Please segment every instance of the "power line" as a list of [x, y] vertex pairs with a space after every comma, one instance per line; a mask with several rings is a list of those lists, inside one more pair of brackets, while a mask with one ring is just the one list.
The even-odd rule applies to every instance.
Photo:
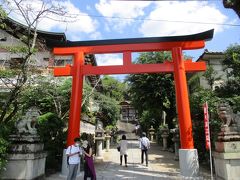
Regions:
[[180, 1], [178, 2], [187, 1], [210, 1], [208, 2], [217, 1], [223, 1], [221, 0], [112, 0], [115, 1], [156, 1], [154, 2], [159, 1], [157, 2], [164, 1]]
[[214, 25], [225, 26], [229, 26], [240, 27], [240, 24], [221, 23], [206, 22], [194, 21], [186, 21], [178, 20], [180, 21], [174, 20], [158, 19], [142, 18], [134, 18], [122, 17], [106, 16], [100, 15], [86, 14], [82, 14], [78, 13], [80, 14], [72, 14], [70, 15], [81, 16], [86, 16], [100, 18], [117, 19], [129, 20], [142, 21], [154, 21], [163, 22], [176, 23], [180, 23], [197, 24]]

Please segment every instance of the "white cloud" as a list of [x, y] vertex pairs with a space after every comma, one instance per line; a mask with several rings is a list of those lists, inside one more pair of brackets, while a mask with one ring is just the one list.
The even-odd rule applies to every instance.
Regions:
[[130, 18], [137, 18], [140, 16], [144, 16], [145, 14], [144, 9], [150, 5], [151, 3], [152, 2], [136, 1], [114, 1], [100, 0], [100, 2], [95, 5], [96, 8], [99, 12], [101, 14], [104, 16], [109, 17], [120, 17], [123, 19], [117, 18], [106, 18], [106, 20], [112, 25], [110, 26], [118, 30], [121, 30], [126, 26], [131, 24], [135, 21], [132, 19], [127, 19]]
[[[71, 14], [75, 14], [76, 16], [76, 18], [73, 18], [73, 21], [74, 22], [67, 23], [68, 32], [69, 31], [76, 33], [76, 32], [80, 33], [82, 32], [87, 33], [91, 33], [95, 31], [96, 30], [97, 22], [91, 18], [88, 14], [82, 12], [69, 1], [67, 1], [60, 4], [65, 7], [67, 12]], [[66, 26], [65, 27], [64, 23], [58, 23], [57, 25], [59, 28], [64, 30]], [[72, 19], [68, 19], [71, 21]]]
[[[82, 12], [68, 0], [66, 1], [53, 1], [53, 4], [57, 5], [59, 5], [65, 9], [62, 9], [66, 12], [66, 16], [61, 16], [54, 14], [48, 13], [43, 16], [40, 20], [38, 24], [38, 29], [44, 30], [47, 31], [51, 31], [56, 30], [62, 32], [66, 32], [70, 37], [72, 39], [71, 37], [78, 36], [77, 34], [82, 33], [91, 34], [96, 36], [96, 30], [98, 26], [98, 22], [90, 17], [87, 13]], [[43, 0], [34, 0], [34, 4], [31, 0], [23, 0], [22, 6], [26, 9], [27, 7], [32, 9], [30, 14], [29, 15], [33, 17], [32, 19], [34, 19], [35, 14], [41, 9]], [[21, 22], [25, 22], [22, 16], [16, 11], [12, 11], [11, 16], [12, 17], [17, 20]], [[52, 4], [46, 4], [48, 1], [45, 2], [46, 7], [50, 7]], [[13, 9], [15, 6], [13, 2], [12, 1], [10, 5], [11, 5]], [[100, 35], [98, 32], [98, 37], [100, 37]]]
[[[123, 60], [122, 54], [96, 54], [95, 56], [96, 58], [97, 64], [98, 66], [102, 66], [119, 65], [123, 65], [123, 61], [122, 58]], [[110, 75], [110, 76], [115, 78], [119, 80], [119, 81], [123, 81], [126, 77], [126, 75]]]
[[206, 2], [192, 2], [186, 1], [184, 2], [156, 2], [156, 7], [149, 15], [146, 19], [159, 20], [167, 20], [165, 21], [152, 21], [148, 20], [144, 21], [139, 30], [144, 36], [160, 36], [179, 35], [192, 34], [197, 33], [214, 28], [216, 32], [221, 32], [225, 28], [221, 25], [207, 24], [192, 23], [170, 22], [168, 21], [174, 21], [195, 22], [199, 22], [220, 23], [218, 24], [226, 23], [227, 17], [218, 10], [213, 4]]
[[116, 65], [123, 65], [122, 55], [120, 54], [96, 54], [96, 56], [95, 54], [98, 66]]
[[90, 36], [91, 40], [97, 40], [102, 39], [102, 37], [101, 33], [96, 31], [97, 32], [92, 32], [94, 33], [90, 34], [89, 38]]

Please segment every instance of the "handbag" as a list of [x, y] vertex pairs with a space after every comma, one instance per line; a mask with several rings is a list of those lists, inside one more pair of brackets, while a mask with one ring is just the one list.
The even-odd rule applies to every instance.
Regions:
[[119, 145], [117, 148], [118, 152], [120, 152], [120, 148], [121, 149]]
[[144, 145], [142, 141], [141, 140], [141, 144], [143, 148], [141, 148], [145, 151], [148, 150], [148, 147]]

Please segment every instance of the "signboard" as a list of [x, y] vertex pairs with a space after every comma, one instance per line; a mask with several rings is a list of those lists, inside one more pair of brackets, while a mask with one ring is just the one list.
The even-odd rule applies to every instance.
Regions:
[[209, 123], [209, 119], [208, 106], [207, 101], [206, 104], [205, 102], [203, 106], [204, 112], [204, 125], [205, 133], [206, 145], [206, 149], [209, 150], [211, 142], [210, 141], [210, 136]]
[[205, 133], [206, 145], [206, 149], [209, 150], [210, 162], [211, 176], [211, 180], [213, 180], [212, 159], [211, 147], [210, 134], [209, 119], [208, 107], [208, 103], [206, 103], [208, 102], [204, 103], [203, 107], [204, 111], [204, 123]]

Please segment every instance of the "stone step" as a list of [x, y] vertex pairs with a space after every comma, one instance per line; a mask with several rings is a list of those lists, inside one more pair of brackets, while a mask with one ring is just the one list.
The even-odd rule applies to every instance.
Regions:
[[127, 139], [130, 140], [138, 140], [139, 138], [135, 133], [135, 123], [131, 122], [119, 121], [117, 122], [118, 132], [118, 133], [120, 137], [121, 140], [121, 135], [125, 134]]

